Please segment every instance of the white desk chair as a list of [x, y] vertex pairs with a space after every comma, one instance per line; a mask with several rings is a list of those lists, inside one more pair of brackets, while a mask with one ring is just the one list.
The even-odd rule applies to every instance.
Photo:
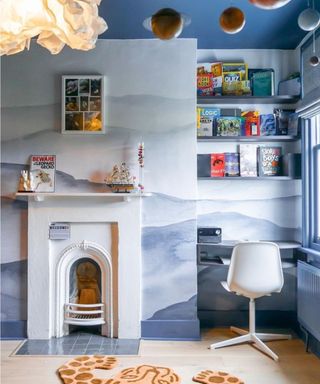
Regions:
[[255, 343], [257, 347], [277, 361], [279, 357], [262, 341], [285, 339], [291, 339], [291, 335], [279, 334], [256, 333], [255, 326], [255, 299], [264, 296], [269, 295], [274, 292], [280, 292], [283, 285], [283, 275], [279, 248], [277, 244], [269, 242], [244, 242], [236, 245], [233, 249], [230, 265], [228, 272], [227, 282], [222, 282], [223, 287], [227, 290], [246, 297], [250, 298], [249, 309], [249, 332], [236, 327], [231, 327], [231, 330], [242, 336], [209, 345], [211, 349], [234, 345], [246, 342], [250, 342]]

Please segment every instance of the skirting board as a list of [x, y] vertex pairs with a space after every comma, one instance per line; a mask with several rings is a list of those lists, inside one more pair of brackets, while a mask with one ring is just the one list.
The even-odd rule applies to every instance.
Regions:
[[16, 339], [23, 339], [27, 337], [27, 322], [26, 320], [22, 320], [20, 321], [1, 321], [1, 339], [5, 340]]
[[141, 322], [141, 339], [166, 340], [200, 340], [200, 325], [199, 320], [146, 320]]
[[[201, 310], [197, 312], [202, 327], [224, 327], [233, 326], [244, 327], [248, 326], [249, 317], [249, 313], [247, 310], [239, 311], [219, 311]], [[295, 311], [264, 310], [256, 310], [256, 323], [258, 327], [280, 327], [285, 328], [289, 327], [294, 329], [298, 329], [297, 315]]]

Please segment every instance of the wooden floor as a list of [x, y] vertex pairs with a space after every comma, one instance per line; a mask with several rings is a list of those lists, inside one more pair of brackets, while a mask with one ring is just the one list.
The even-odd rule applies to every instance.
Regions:
[[[141, 341], [139, 356], [118, 356], [119, 366], [111, 371], [96, 371], [96, 376], [103, 378], [109, 377], [123, 368], [143, 364], [147, 364], [172, 367], [182, 379], [181, 384], [191, 384], [193, 376], [198, 372], [205, 369], [222, 370], [236, 375], [244, 380], [245, 384], [320, 384], [320, 360], [312, 354], [306, 353], [302, 341], [298, 339], [283, 341], [269, 342], [268, 344], [280, 358], [279, 363], [275, 362], [251, 346], [247, 345], [235, 346], [212, 351], [207, 348], [210, 343], [220, 341], [235, 335], [226, 329], [215, 329], [203, 332], [202, 341]], [[40, 356], [36, 357], [28, 356], [11, 356], [14, 351], [21, 342], [15, 341], [2, 341], [2, 359], [1, 384], [59, 384], [60, 380], [56, 373], [57, 368], [71, 358], [64, 356]]]

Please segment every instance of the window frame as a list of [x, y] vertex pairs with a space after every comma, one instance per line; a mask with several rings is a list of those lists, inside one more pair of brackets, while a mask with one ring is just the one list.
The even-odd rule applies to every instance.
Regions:
[[319, 171], [320, 163], [320, 114], [303, 120], [302, 151], [303, 149], [303, 171], [302, 175], [303, 183], [303, 235], [303, 246], [312, 249], [316, 251], [320, 251], [320, 240], [318, 224], [319, 220], [320, 188], [320, 181], [316, 179]]

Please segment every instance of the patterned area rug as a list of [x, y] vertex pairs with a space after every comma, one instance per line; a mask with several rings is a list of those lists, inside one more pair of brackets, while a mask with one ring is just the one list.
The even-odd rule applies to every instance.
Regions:
[[232, 384], [230, 383], [239, 384], [244, 384], [244, 382], [240, 379], [232, 375], [225, 372], [219, 371], [215, 371], [207, 370], [199, 373], [195, 376], [193, 377], [193, 381], [205, 384], [215, 383], [226, 384]]
[[[170, 368], [147, 365], [143, 365], [124, 369], [110, 378], [102, 379], [95, 377], [91, 371], [95, 369], [105, 369], [109, 370], [114, 368], [117, 364], [117, 358], [110, 356], [95, 355], [93, 356], [80, 356], [73, 359], [58, 369], [59, 374], [64, 384], [127, 384], [131, 383], [138, 384], [179, 384], [181, 381], [180, 377]], [[207, 370], [200, 373], [193, 377], [193, 381], [205, 384], [217, 383], [226, 384], [244, 384], [241, 380], [225, 372], [218, 372]]]

